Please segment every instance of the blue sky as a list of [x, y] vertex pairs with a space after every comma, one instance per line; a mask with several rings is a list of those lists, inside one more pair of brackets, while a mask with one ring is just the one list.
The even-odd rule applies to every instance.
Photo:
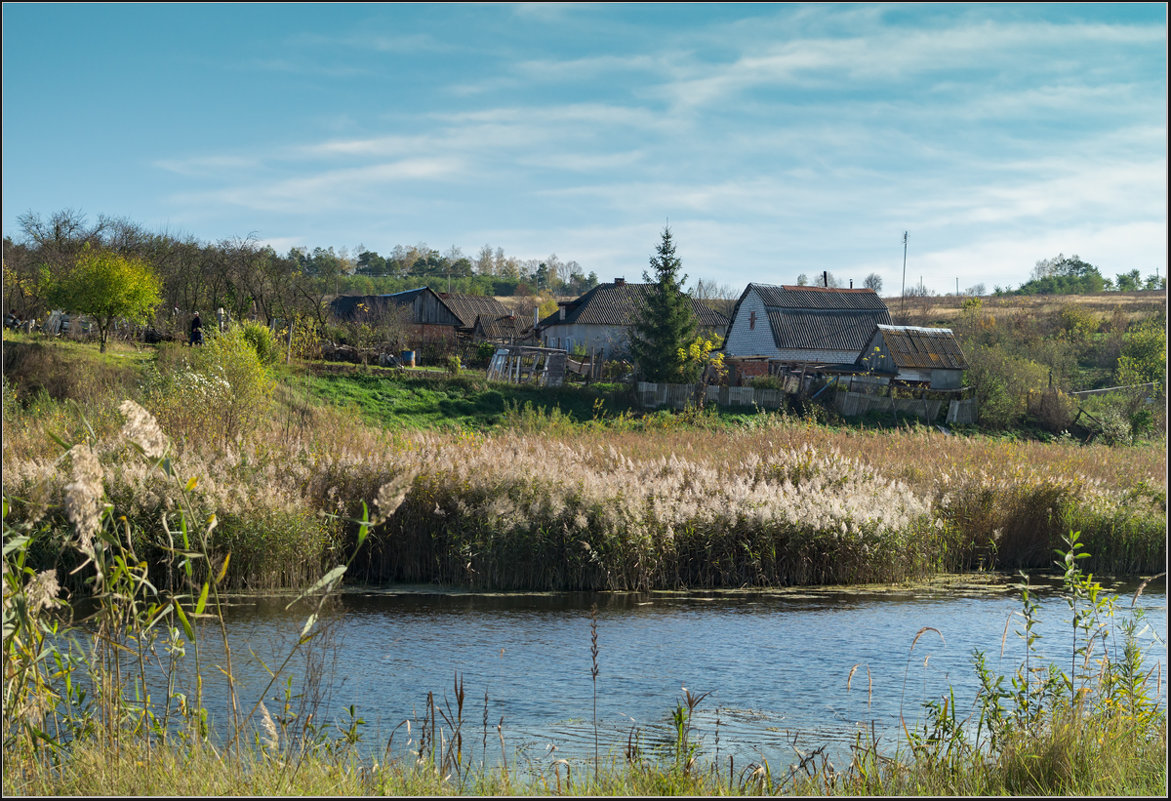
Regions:
[[701, 278], [739, 291], [747, 282], [786, 283], [828, 269], [845, 281], [878, 272], [887, 295], [898, 295], [903, 279], [903, 231], [909, 232], [905, 281], [945, 293], [979, 284], [1019, 286], [1039, 259], [1075, 253], [1110, 276], [1128, 270], [1167, 275], [1167, 11], [1159, 4], [922, 5], [748, 4], [6, 4], [3, 8], [3, 231], [19, 239], [18, 215], [72, 209], [130, 219], [150, 229], [211, 242], [253, 234], [283, 253], [293, 246], [378, 250], [424, 242], [443, 252], [455, 245], [472, 258], [485, 243], [523, 260], [554, 254], [600, 276], [639, 280], [668, 220], [690, 284]]

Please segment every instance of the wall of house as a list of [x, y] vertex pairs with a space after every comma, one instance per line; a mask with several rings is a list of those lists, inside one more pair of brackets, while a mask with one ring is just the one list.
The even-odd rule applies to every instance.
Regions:
[[[729, 356], [773, 355], [777, 349], [774, 342], [765, 307], [760, 297], [755, 291], [750, 291], [738, 308], [736, 316], [731, 323], [723, 351]], [[753, 313], [755, 313], [755, 322], [753, 325]]]
[[542, 345], [546, 347], [563, 348], [571, 353], [575, 347], [582, 346], [588, 354], [596, 349], [602, 358], [611, 359], [621, 358], [627, 354], [628, 348], [627, 340], [628, 328], [624, 326], [609, 326], [582, 324], [552, 324], [541, 331]]

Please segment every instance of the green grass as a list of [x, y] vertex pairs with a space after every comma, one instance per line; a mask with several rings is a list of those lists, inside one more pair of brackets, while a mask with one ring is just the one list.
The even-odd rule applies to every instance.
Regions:
[[482, 376], [472, 373], [456, 376], [439, 373], [424, 375], [416, 373], [401, 374], [382, 368], [332, 369], [311, 369], [303, 373], [287, 373], [284, 380], [289, 387], [316, 401], [356, 410], [365, 422], [386, 428], [483, 430], [500, 426], [510, 408], [522, 408], [526, 405], [545, 413], [556, 412], [576, 423], [585, 423], [601, 415], [619, 414], [631, 408], [623, 392], [572, 386], [549, 388], [489, 382]]

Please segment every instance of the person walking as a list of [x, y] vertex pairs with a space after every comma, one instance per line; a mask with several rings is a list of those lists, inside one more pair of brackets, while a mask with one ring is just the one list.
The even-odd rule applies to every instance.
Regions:
[[190, 326], [190, 335], [189, 344], [192, 346], [203, 344], [202, 323], [199, 312], [195, 310]]

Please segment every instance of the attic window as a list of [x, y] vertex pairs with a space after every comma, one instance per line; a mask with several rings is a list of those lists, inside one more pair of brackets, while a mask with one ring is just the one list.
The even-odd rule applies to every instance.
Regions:
[[749, 320], [750, 330], [754, 330], [757, 317], [755, 309], [750, 313]]

